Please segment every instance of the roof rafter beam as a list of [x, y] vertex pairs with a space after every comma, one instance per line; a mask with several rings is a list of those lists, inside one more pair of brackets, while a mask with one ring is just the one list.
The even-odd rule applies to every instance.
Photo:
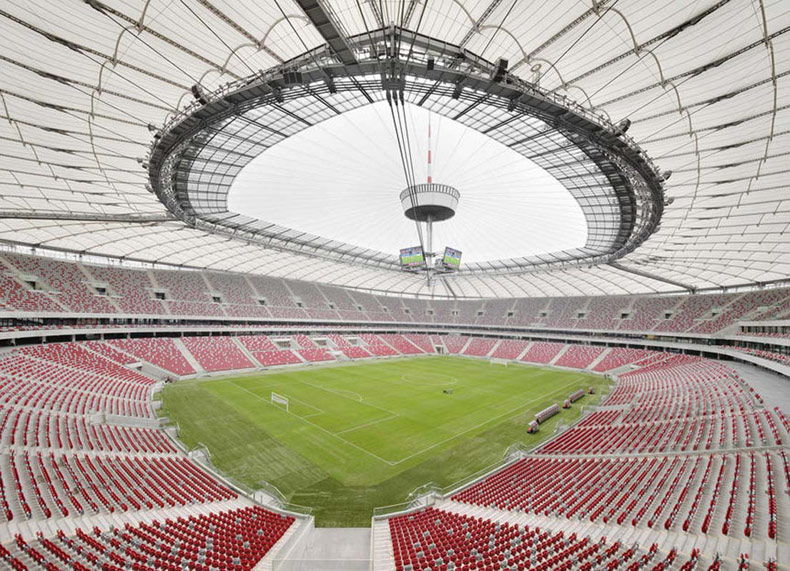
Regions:
[[333, 52], [344, 65], [352, 65], [358, 62], [344, 34], [340, 29], [333, 16], [319, 0], [296, 0], [296, 2], [304, 12], [307, 17], [330, 47]]
[[463, 47], [471, 40], [475, 33], [479, 33], [482, 26], [497, 8], [501, 4], [502, 0], [492, 0], [484, 11], [467, 32], [460, 42], [458, 46]]
[[633, 54], [640, 55], [643, 50], [655, 44], [672, 38], [684, 31], [696, 25], [708, 16], [712, 14], [722, 7], [728, 4], [732, 0], [720, 0], [720, 1], [701, 12], [674, 27], [669, 29], [638, 45], [634, 48], [613, 58], [566, 81], [564, 85], [568, 86], [588, 77], [620, 61]]
[[765, 45], [766, 42], [774, 39], [786, 33], [790, 32], [790, 26], [787, 26], [773, 33], [767, 39], [761, 39], [734, 51], [702, 65], [677, 74], [673, 76], [629, 92], [617, 96], [611, 99], [598, 103], [597, 107], [605, 107], [659, 87], [665, 89], [667, 84], [674, 82], [680, 79], [698, 76], [754, 49]]
[[696, 292], [696, 288], [684, 283], [672, 280], [650, 272], [629, 268], [617, 262], [610, 262], [608, 265], [618, 270], [653, 280], [665, 283], [679, 287], [692, 293]]
[[44, 211], [38, 210], [34, 211], [0, 210], [0, 219], [50, 220], [69, 221], [100, 222], [117, 222], [135, 224], [146, 224], [167, 222], [176, 220], [171, 214], [150, 214], [146, 215], [123, 213], [125, 214], [105, 214], [70, 212], [64, 212]]
[[242, 26], [223, 12], [208, 0], [196, 0], [218, 18], [266, 53], [280, 63], [284, 63], [284, 59], [280, 55], [264, 44], [262, 40], [259, 40]]

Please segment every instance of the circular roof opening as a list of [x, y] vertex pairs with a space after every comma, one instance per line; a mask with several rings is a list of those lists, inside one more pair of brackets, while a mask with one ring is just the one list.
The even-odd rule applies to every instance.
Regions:
[[[378, 102], [346, 112], [303, 130], [268, 149], [244, 167], [233, 182], [228, 195], [228, 210], [306, 233], [396, 255], [397, 251], [418, 241], [414, 223], [403, 216], [399, 195], [406, 183], [388, 103]], [[434, 243], [438, 249], [447, 246], [463, 250], [465, 263], [528, 256], [583, 247], [587, 238], [587, 223], [581, 207], [564, 186], [542, 168], [509, 147], [469, 127], [415, 105], [407, 104], [405, 116], [408, 123], [410, 152], [417, 184], [427, 181], [428, 117], [432, 113], [433, 182], [457, 188], [464, 199], [454, 217], [435, 226]]]

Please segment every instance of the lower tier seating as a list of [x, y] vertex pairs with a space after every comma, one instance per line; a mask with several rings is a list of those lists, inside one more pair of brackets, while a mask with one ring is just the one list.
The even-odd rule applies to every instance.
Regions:
[[0, 545], [0, 559], [8, 568], [20, 570], [29, 568], [116, 571], [131, 569], [135, 571], [181, 571], [185, 569], [200, 571], [220, 570], [247, 571], [253, 568], [272, 548], [294, 522], [294, 517], [281, 515], [257, 506], [208, 514], [133, 525], [127, 524], [122, 528], [102, 529], [98, 527], [88, 530], [77, 529], [75, 535], [67, 535], [61, 531], [51, 538], [41, 536], [34, 541], [26, 541], [18, 535], [11, 549]]
[[229, 337], [184, 337], [182, 340], [187, 349], [204, 370], [211, 372], [254, 368], [254, 365], [236, 345], [233, 339]]
[[392, 541], [395, 570], [412, 570], [456, 569], [460, 570], [533, 569], [541, 571], [577, 569], [587, 571], [625, 567], [629, 562], [636, 563], [633, 569], [649, 568], [664, 569], [676, 559], [676, 553], [671, 552], [662, 559], [654, 545], [644, 552], [633, 546], [626, 546], [618, 542], [609, 544], [606, 540], [594, 542], [587, 538], [579, 538], [574, 533], [567, 536], [561, 531], [555, 532], [504, 523], [497, 523], [483, 518], [467, 516], [432, 508], [428, 508], [420, 511], [391, 518], [389, 524]]
[[559, 343], [545, 342], [535, 342], [530, 347], [526, 353], [521, 359], [522, 361], [535, 363], [546, 364], [552, 361], [563, 348], [563, 344]]
[[316, 347], [311, 349], [303, 349], [299, 350], [299, 353], [305, 361], [310, 362], [315, 362], [334, 361], [335, 359], [329, 352], [327, 349], [321, 348]]
[[137, 339], [121, 339], [108, 341], [126, 353], [133, 355], [162, 369], [181, 376], [194, 374], [195, 370], [171, 338], [141, 338]]

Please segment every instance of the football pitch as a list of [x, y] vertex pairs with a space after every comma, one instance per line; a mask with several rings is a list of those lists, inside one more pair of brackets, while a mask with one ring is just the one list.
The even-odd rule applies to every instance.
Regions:
[[[374, 507], [402, 502], [417, 487], [432, 482], [444, 487], [501, 460], [508, 446], [518, 442], [529, 448], [552, 435], [557, 423], [569, 424], [577, 419], [582, 404], [595, 404], [607, 387], [606, 379], [577, 372], [518, 365], [490, 365], [487, 361], [437, 356], [292, 369], [241, 376], [182, 381], [165, 387], [163, 394], [163, 413], [179, 424], [181, 439], [190, 449], [202, 444], [209, 448], [213, 464], [226, 475], [252, 488], [261, 487], [260, 481], [272, 483], [294, 503], [312, 507], [318, 526], [368, 526]], [[593, 385], [598, 390], [544, 424], [537, 435], [526, 434], [526, 425], [536, 412], [554, 403], [560, 403], [573, 391]], [[271, 402], [271, 392], [287, 397], [289, 406]]]

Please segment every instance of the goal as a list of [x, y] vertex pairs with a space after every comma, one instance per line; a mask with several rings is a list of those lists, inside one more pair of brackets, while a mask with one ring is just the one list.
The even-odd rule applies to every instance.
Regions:
[[289, 409], [289, 398], [274, 392], [271, 392], [271, 398], [270, 402], [274, 405], [283, 405], [286, 411], [286, 412], [290, 412]]
[[489, 365], [502, 365], [506, 367], [508, 366], [509, 361], [508, 359], [494, 358], [489, 358]]

